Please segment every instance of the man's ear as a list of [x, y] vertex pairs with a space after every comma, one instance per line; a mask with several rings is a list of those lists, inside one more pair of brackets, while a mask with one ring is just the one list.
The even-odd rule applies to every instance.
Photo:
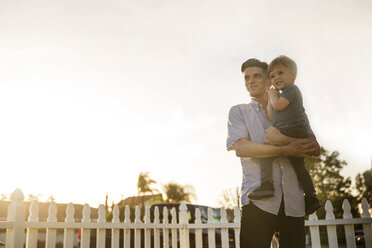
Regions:
[[271, 81], [268, 79], [266, 85], [267, 90], [269, 90], [272, 85]]

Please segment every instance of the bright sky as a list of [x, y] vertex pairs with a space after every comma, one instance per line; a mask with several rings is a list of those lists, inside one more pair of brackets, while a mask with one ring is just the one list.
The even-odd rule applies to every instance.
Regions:
[[269, 62], [278, 55], [286, 54], [298, 63], [297, 83], [302, 90], [306, 111], [320, 144], [330, 151], [339, 150], [340, 157], [349, 163], [343, 174], [351, 177], [370, 168], [372, 153], [371, 67], [372, 55], [372, 2], [367, 0], [349, 1], [274, 1], [186, 0], [182, 1], [160, 0], [105, 0], [63, 0], [1, 0], [0, 5], [0, 162], [2, 168], [1, 193], [9, 194], [19, 187], [26, 194], [42, 194], [41, 200], [53, 194], [58, 202], [90, 203], [92, 207], [103, 202], [108, 192], [110, 202], [136, 194], [136, 182], [140, 172], [149, 171], [152, 178], [163, 184], [173, 181], [194, 186], [200, 204], [217, 205], [219, 196], [224, 189], [240, 186], [241, 168], [239, 159], [231, 152], [226, 151], [227, 116], [230, 106], [251, 101], [244, 87], [239, 65], [248, 58], [255, 57]]

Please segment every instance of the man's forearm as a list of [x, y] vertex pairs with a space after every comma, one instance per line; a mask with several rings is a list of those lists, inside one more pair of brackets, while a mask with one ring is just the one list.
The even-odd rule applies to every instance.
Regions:
[[244, 157], [265, 158], [278, 156], [285, 155], [285, 149], [281, 146], [275, 146], [271, 145], [261, 144], [246, 140], [238, 140], [234, 145], [234, 149], [238, 157]]
[[263, 144], [253, 142], [246, 139], [240, 139], [235, 143], [233, 147], [238, 157], [244, 157], [263, 158], [279, 156], [289, 156], [304, 157], [308, 157], [317, 150], [317, 147], [314, 147], [314, 141], [310, 139], [298, 139], [288, 145], [278, 146]]

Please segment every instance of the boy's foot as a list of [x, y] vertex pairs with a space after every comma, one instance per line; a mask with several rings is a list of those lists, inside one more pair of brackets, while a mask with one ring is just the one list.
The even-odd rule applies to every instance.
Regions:
[[311, 194], [305, 194], [305, 211], [306, 215], [309, 215], [317, 211], [321, 206], [321, 205], [315, 193]]
[[274, 196], [274, 190], [273, 183], [271, 182], [265, 182], [267, 183], [263, 183], [260, 187], [255, 189], [254, 191], [249, 193], [248, 196], [251, 199], [260, 199], [269, 198]]

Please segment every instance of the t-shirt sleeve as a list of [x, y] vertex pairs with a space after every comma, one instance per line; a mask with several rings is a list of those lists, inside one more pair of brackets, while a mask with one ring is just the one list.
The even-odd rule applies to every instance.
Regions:
[[305, 120], [305, 124], [308, 131], [308, 134], [315, 136], [315, 134], [314, 134], [312, 129], [311, 128], [308, 117], [305, 112], [304, 114]]
[[280, 96], [281, 97], [283, 97], [287, 99], [291, 102], [293, 102], [298, 94], [300, 94], [299, 89], [293, 85], [289, 85], [291, 86], [287, 86], [282, 92]]
[[242, 138], [248, 138], [249, 140], [249, 136], [248, 131], [243, 118], [242, 113], [239, 107], [240, 106], [235, 106], [230, 109], [228, 119], [228, 126], [227, 145], [227, 149], [228, 151], [233, 150], [233, 146], [235, 142]]

